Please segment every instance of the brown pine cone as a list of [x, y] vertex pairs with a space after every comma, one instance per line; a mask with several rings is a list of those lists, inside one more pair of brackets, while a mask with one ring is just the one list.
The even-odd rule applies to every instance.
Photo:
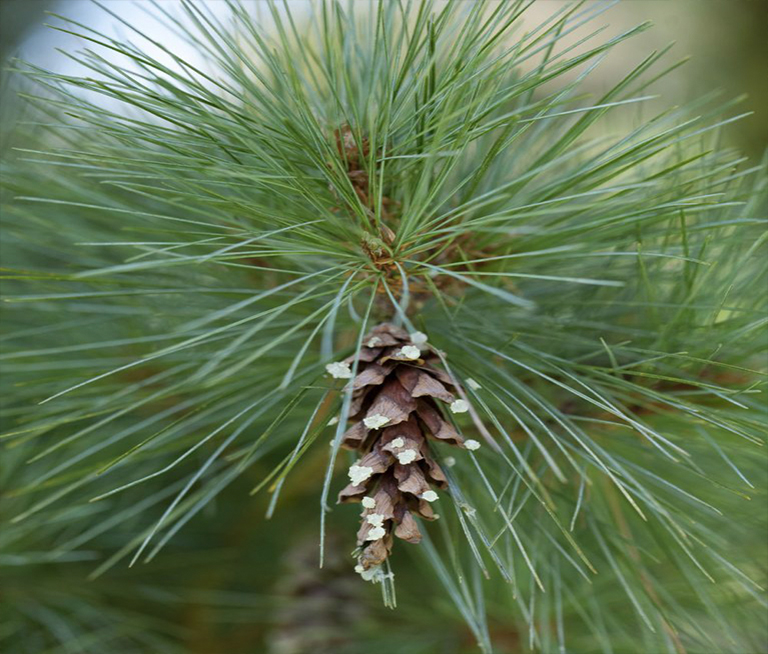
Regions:
[[[446, 490], [447, 481], [442, 469], [431, 456], [428, 437], [459, 447], [465, 447], [463, 439], [450, 422], [443, 417], [442, 403], [448, 404], [453, 412], [460, 413], [469, 410], [466, 401], [456, 398], [454, 382], [445, 371], [432, 364], [438, 358], [426, 346], [426, 337], [419, 333], [409, 335], [405, 330], [390, 324], [380, 324], [365, 337], [359, 354], [358, 373], [352, 382], [353, 392], [349, 419], [351, 425], [342, 438], [342, 448], [359, 451], [362, 457], [349, 469], [350, 484], [339, 493], [339, 503], [363, 502], [362, 523], [357, 535], [357, 543], [360, 549], [357, 571], [364, 573], [383, 563], [391, 553], [394, 537], [417, 544], [421, 536], [415, 516], [431, 521], [437, 517], [429, 504], [438, 497], [434, 489]], [[329, 371], [345, 369], [356, 359], [354, 354], [343, 363], [330, 364]], [[468, 441], [470, 449], [477, 443]]]

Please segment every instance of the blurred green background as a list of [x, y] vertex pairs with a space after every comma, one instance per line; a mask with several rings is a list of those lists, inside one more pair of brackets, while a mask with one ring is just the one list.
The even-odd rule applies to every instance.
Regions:
[[[731, 126], [726, 133], [727, 141], [752, 158], [759, 158], [768, 144], [768, 39], [765, 34], [768, 23], [768, 0], [620, 0], [597, 22], [608, 25], [610, 34], [622, 31], [645, 21], [652, 21], [653, 28], [622, 47], [623, 56], [611, 56], [602, 66], [602, 74], [610, 78], [650, 52], [676, 42], [669, 59], [690, 57], [690, 61], [656, 86], [656, 93], [663, 93], [665, 105], [684, 104], [687, 100], [718, 90], [722, 99], [748, 95], [743, 104], [744, 111], [753, 111], [754, 115]], [[65, 14], [90, 25], [97, 19], [97, 26], [105, 30], [114, 29], [114, 20], [110, 20], [89, 0], [0, 0], [0, 38], [3, 58], [18, 54], [43, 66], [60, 67], [65, 59], [55, 51], [56, 47], [71, 47], [75, 41], [44, 27], [46, 10]], [[536, 0], [526, 19], [531, 25], [569, 3], [565, 0]], [[106, 0], [105, 4], [120, 15], [142, 20], [143, 14], [131, 0]], [[289, 4], [299, 9], [307, 0], [292, 0]], [[258, 5], [261, 0], [245, 0], [244, 4]], [[175, 0], [166, 0], [163, 4], [171, 7]], [[212, 5], [225, 0], [206, 0]]]

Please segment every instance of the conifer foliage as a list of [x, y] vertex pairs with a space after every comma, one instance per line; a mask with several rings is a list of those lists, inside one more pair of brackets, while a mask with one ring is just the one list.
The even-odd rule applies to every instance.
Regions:
[[[530, 20], [530, 2], [341, 1], [244, 3], [146, 0], [141, 8], [188, 44], [192, 57], [169, 48], [146, 24], [126, 22], [104, 3], [122, 33], [113, 39], [65, 16], [53, 16], [54, 28], [81, 36], [84, 49], [70, 54], [80, 72], [56, 73], [15, 61], [25, 109], [3, 146], [3, 264], [5, 272], [0, 557], [5, 604], [0, 651], [54, 652], [261, 651], [250, 640], [197, 638], [201, 620], [180, 618], [173, 589], [185, 585], [197, 610], [229, 624], [256, 624], [270, 613], [269, 585], [247, 575], [269, 567], [311, 525], [324, 585], [339, 563], [324, 534], [346, 533], [356, 589], [319, 593], [344, 603], [376, 598], [335, 636], [340, 621], [318, 611], [319, 632], [305, 636], [359, 652], [731, 652], [759, 652], [766, 635], [766, 431], [765, 380], [766, 170], [723, 146], [722, 127], [743, 115], [711, 97], [673, 108], [654, 95], [653, 82], [678, 66], [665, 48], [627, 66], [607, 84], [600, 63], [648, 25], [613, 35], [608, 3], [557, 4], [539, 24]], [[354, 513], [346, 503], [363, 505], [354, 553]]]

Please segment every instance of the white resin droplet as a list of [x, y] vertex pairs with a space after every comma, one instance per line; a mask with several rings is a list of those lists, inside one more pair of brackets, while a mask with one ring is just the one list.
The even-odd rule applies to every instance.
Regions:
[[375, 414], [375, 415], [364, 418], [363, 422], [366, 427], [370, 429], [377, 429], [387, 424], [390, 420], [389, 418], [380, 414]]
[[348, 475], [352, 483], [357, 486], [358, 485], [370, 478], [373, 473], [373, 467], [353, 465], [349, 468]]
[[412, 449], [408, 449], [403, 451], [396, 454], [397, 459], [401, 464], [406, 465], [412, 462], [417, 459], [418, 453]]
[[399, 355], [406, 358], [410, 360], [415, 360], [419, 358], [421, 354], [419, 348], [413, 345], [408, 345], [401, 348], [399, 352]]
[[464, 399], [458, 399], [450, 404], [450, 408], [451, 412], [455, 414], [467, 412], [469, 409], [469, 405]]
[[370, 530], [367, 535], [366, 540], [377, 540], [383, 537], [386, 533], [386, 529], [380, 526], [377, 526]]
[[326, 371], [334, 378], [343, 379], [348, 379], [352, 377], [352, 372], [348, 363], [344, 362], [332, 362], [325, 366]]
[[421, 498], [428, 502], [433, 502], [437, 500], [438, 499], [438, 495], [435, 491], [431, 490], [428, 490], [421, 495]]

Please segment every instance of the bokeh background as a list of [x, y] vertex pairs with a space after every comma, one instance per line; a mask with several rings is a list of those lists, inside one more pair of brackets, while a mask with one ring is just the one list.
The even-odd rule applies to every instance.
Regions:
[[[726, 137], [729, 142], [753, 158], [761, 156], [768, 142], [768, 41], [765, 34], [768, 23], [768, 0], [621, 0], [611, 3], [600, 0], [590, 1], [613, 6], [597, 21], [607, 25], [609, 33], [618, 33], [648, 20], [654, 27], [621, 47], [621, 56], [612, 56], [602, 65], [601, 76], [611, 78], [650, 52], [675, 43], [669, 59], [690, 57], [687, 64], [673, 72], [656, 87], [656, 92], [663, 95], [665, 105], [680, 104], [702, 95], [718, 91], [723, 99], [745, 96], [743, 107], [755, 114], [729, 127]], [[16, 56], [56, 71], [74, 69], [74, 65], [58, 52], [58, 48], [68, 50], [79, 46], [76, 38], [48, 29], [45, 24], [53, 21], [45, 12], [67, 14], [103, 33], [121, 33], [118, 21], [89, 0], [0, 0], [0, 37], [3, 59]], [[151, 35], [184, 48], [184, 44], [161, 25], [147, 17], [148, 2], [129, 0], [105, 0], [104, 4], [117, 15], [148, 30]], [[567, 4], [566, 0], [536, 0], [526, 19], [532, 25]], [[288, 3], [299, 13], [308, 0], [292, 1]], [[258, 13], [262, 0], [243, 0]], [[213, 6], [223, 0], [195, 0]], [[163, 5], [172, 6], [176, 0], [163, 0]], [[190, 59], [197, 54], [188, 51]]]
[[[405, 584], [400, 613], [390, 613], [381, 607], [376, 589], [362, 584], [350, 573], [345, 547], [334, 539], [331, 523], [331, 564], [323, 571], [316, 570], [316, 479], [322, 474], [323, 458], [309, 457], [291, 479], [276, 518], [265, 521], [266, 498], [249, 498], [250, 479], [238, 480], [155, 561], [137, 570], [119, 567], [97, 582], [85, 580], [97, 564], [91, 561], [45, 561], [35, 570], [42, 583], [29, 583], [29, 571], [6, 561], [0, 568], [0, 604], [21, 612], [37, 591], [51, 594], [53, 606], [82, 602], [85, 607], [99, 604], [102, 614], [89, 617], [92, 632], [122, 624], [127, 633], [147, 632], [146, 651], [170, 652], [172, 641], [189, 653], [248, 652], [287, 654], [359, 651], [348, 625], [356, 625], [356, 637], [390, 624], [400, 641], [390, 640], [380, 652], [473, 652], [472, 635], [453, 619], [449, 599], [429, 597], [432, 584], [418, 584], [419, 564], [415, 558], [405, 572], [417, 581]], [[753, 115], [728, 127], [722, 139], [754, 160], [761, 158], [768, 144], [768, 2], [761, 0], [622, 0], [606, 11], [600, 20], [612, 35], [649, 20], [655, 27], [620, 47], [603, 65], [591, 82], [596, 91], [651, 52], [676, 41], [668, 61], [689, 56], [690, 60], [654, 87], [664, 105], [682, 105], [702, 95], [719, 92], [722, 100], [745, 95], [739, 111], [753, 111]], [[40, 66], [64, 72], [75, 72], [75, 65], [59, 51], [82, 47], [76, 38], [47, 28], [47, 11], [64, 14], [107, 34], [124, 32], [117, 19], [87, 0], [0, 0], [0, 48], [7, 69], [16, 56]], [[182, 42], [146, 15], [147, 3], [124, 0], [105, 0], [104, 4], [116, 14], [148, 31], [155, 38], [185, 47]], [[517, 649], [517, 633], [504, 633], [504, 616], [492, 616], [497, 642], [510, 653]], [[562, 6], [561, 0], [538, 0], [527, 19], [532, 25]], [[4, 114], [16, 100], [12, 72], [2, 71]], [[52, 631], [68, 628], [57, 622], [55, 615], [32, 614], [26, 617]], [[24, 652], [55, 651], [31, 639]], [[236, 525], [229, 534], [216, 533], [218, 524]], [[6, 457], [5, 470], [24, 461]], [[167, 634], [168, 640], [151, 641], [150, 633]], [[230, 515], [225, 521], [214, 518], [215, 513]], [[260, 2], [250, 2], [258, 15]], [[68, 637], [66, 632], [58, 634], [65, 643]], [[115, 551], [124, 544], [115, 540]], [[167, 7], [174, 1], [160, 0]], [[3, 594], [2, 587], [15, 589]]]

